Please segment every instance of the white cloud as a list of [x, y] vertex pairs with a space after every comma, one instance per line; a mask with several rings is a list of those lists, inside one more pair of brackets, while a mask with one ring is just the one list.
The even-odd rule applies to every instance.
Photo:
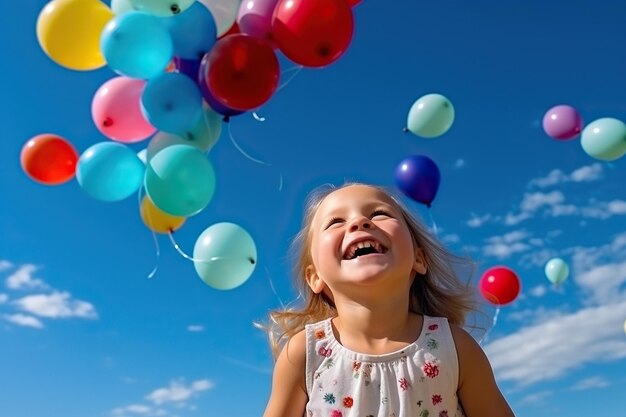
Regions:
[[536, 186], [540, 188], [545, 188], [551, 186], [568, 182], [574, 182], [578, 183], [595, 181], [601, 179], [603, 172], [603, 166], [599, 163], [594, 163], [594, 164], [581, 167], [575, 170], [569, 175], [568, 175], [557, 169], [552, 170], [546, 177], [539, 178], [531, 180], [529, 186]]
[[187, 328], [188, 331], [193, 332], [203, 332], [205, 328], [203, 325], [189, 325]]
[[12, 268], [13, 266], [14, 265], [10, 262], [6, 260], [0, 260], [0, 272], [2, 272]]
[[0, 304], [4, 304], [5, 303], [9, 300], [9, 296], [7, 294], [1, 293], [0, 294]]
[[520, 400], [519, 405], [543, 405], [549, 397], [553, 395], [553, 391], [540, 391], [542, 392], [533, 393], [526, 396]]
[[529, 385], [540, 381], [557, 379], [573, 369], [600, 362], [608, 362], [626, 357], [626, 341], [623, 336], [623, 319], [626, 315], [626, 301], [620, 303], [586, 308], [571, 314], [560, 316], [542, 323], [525, 327], [517, 332], [489, 343], [485, 348], [498, 379], [504, 381], [513, 381], [521, 385]]
[[609, 381], [605, 377], [596, 376], [594, 377], [587, 378], [578, 382], [573, 386], [570, 389], [575, 391], [580, 390], [584, 390], [596, 388], [601, 388], [606, 387], [610, 385]]
[[544, 296], [547, 292], [547, 287], [543, 285], [539, 285], [530, 289], [529, 292], [532, 296], [536, 297], [540, 297]]
[[68, 292], [60, 292], [56, 291], [51, 294], [46, 294], [30, 295], [14, 301], [17, 306], [24, 311], [28, 312], [37, 316], [52, 318], [69, 318], [73, 317], [94, 319], [92, 318], [97, 318], [97, 313], [94, 307], [91, 303], [84, 301], [72, 299]]
[[145, 398], [157, 405], [168, 403], [180, 403], [185, 401], [192, 397], [196, 393], [210, 389], [214, 387], [214, 385], [210, 380], [201, 380], [195, 381], [189, 386], [185, 386], [181, 381], [171, 381], [169, 387], [161, 388], [155, 390]]
[[9, 276], [6, 280], [6, 286], [12, 290], [29, 289], [46, 289], [48, 286], [41, 280], [33, 277], [33, 274], [38, 270], [37, 266], [30, 264], [21, 265], [18, 270]]
[[459, 235], [455, 234], [447, 234], [441, 239], [444, 244], [448, 244], [459, 243], [461, 240]]
[[32, 316], [21, 314], [14, 314], [10, 315], [3, 316], [6, 320], [14, 324], [25, 327], [29, 327], [36, 328], [40, 329], [44, 327], [43, 323], [38, 319]]
[[602, 177], [603, 169], [602, 165], [599, 163], [594, 163], [594, 164], [586, 166], [579, 168], [572, 172], [570, 176], [570, 180], [574, 182], [589, 182], [598, 180]]
[[507, 213], [504, 219], [504, 224], [510, 226], [514, 226], [527, 219], [532, 218], [531, 214], [527, 212], [520, 212], [522, 213], [515, 214], [511, 213]]
[[154, 413], [152, 408], [148, 406], [141, 404], [134, 404], [124, 407], [117, 408], [112, 410], [112, 414], [118, 416], [123, 416], [129, 413], [132, 414], [137, 414], [141, 415], [152, 414]]
[[467, 222], [468, 227], [476, 228], [481, 226], [491, 219], [492, 215], [488, 214], [482, 216], [478, 216], [473, 213], [472, 213], [470, 218]]
[[562, 192], [558, 191], [554, 191], [547, 193], [538, 192], [530, 193], [525, 193], [524, 197], [520, 205], [520, 209], [524, 212], [534, 212], [543, 206], [552, 206], [560, 204], [564, 201], [564, 196]]
[[465, 160], [460, 158], [458, 158], [455, 162], [454, 166], [458, 169], [463, 168], [466, 164]]
[[482, 249], [484, 255], [504, 259], [509, 257], [513, 254], [523, 252], [531, 248], [531, 246], [521, 241], [528, 238], [528, 232], [521, 230], [520, 230], [507, 233], [501, 236], [493, 236], [486, 239], [486, 244]]

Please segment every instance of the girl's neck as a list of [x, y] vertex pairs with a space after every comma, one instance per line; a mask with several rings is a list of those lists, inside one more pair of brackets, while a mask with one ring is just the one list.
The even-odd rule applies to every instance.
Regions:
[[397, 300], [391, 300], [374, 304], [370, 303], [366, 305], [336, 299], [336, 304], [338, 315], [333, 321], [337, 339], [346, 347], [363, 353], [382, 354], [400, 349], [416, 340], [421, 330], [421, 317], [409, 312], [408, 299], [404, 302]]

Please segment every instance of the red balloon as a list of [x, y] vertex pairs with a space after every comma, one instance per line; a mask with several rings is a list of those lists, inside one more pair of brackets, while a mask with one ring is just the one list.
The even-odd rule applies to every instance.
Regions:
[[361, 0], [346, 0], [348, 4], [352, 7], [353, 7], [361, 2]]
[[496, 266], [485, 271], [480, 280], [479, 285], [479, 289], [481, 294], [485, 300], [495, 305], [500, 306], [508, 304], [514, 301], [519, 295], [521, 286], [519, 277], [514, 271], [504, 266]]
[[272, 96], [277, 87], [279, 76], [279, 63], [273, 49], [266, 41], [243, 34], [233, 34], [218, 40], [210, 52], [205, 55], [201, 63], [201, 67], [208, 90], [217, 101], [224, 106], [231, 109], [245, 111], [253, 109], [262, 105]]
[[34, 180], [47, 185], [56, 185], [64, 183], [70, 180], [74, 177], [78, 158], [78, 154], [74, 147], [65, 139], [59, 136], [52, 134], [40, 134], [30, 139], [22, 148], [20, 159], [22, 168], [29, 177]]
[[280, 0], [276, 7], [272, 22], [272, 35], [279, 48], [290, 60], [301, 65], [309, 67], [320, 67], [330, 64], [340, 57], [347, 49], [352, 39], [354, 22], [351, 8], [346, 0]]

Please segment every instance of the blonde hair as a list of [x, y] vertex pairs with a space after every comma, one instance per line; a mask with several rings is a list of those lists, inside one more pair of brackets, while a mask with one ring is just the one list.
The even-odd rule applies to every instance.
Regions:
[[353, 185], [363, 185], [377, 189], [389, 196], [399, 209], [410, 231], [416, 246], [422, 248], [428, 268], [422, 279], [415, 279], [410, 289], [409, 311], [419, 314], [445, 317], [453, 324], [462, 326], [468, 313], [476, 309], [472, 290], [469, 287], [469, 277], [465, 284], [461, 282], [453, 266], [472, 264], [467, 259], [456, 256], [446, 249], [404, 205], [394, 194], [379, 186], [352, 182], [337, 186], [327, 184], [312, 191], [307, 200], [301, 229], [292, 242], [291, 251], [295, 256], [294, 273], [295, 283], [303, 300], [304, 305], [297, 309], [287, 308], [270, 312], [270, 321], [268, 325], [260, 327], [267, 331], [272, 352], [276, 357], [284, 343], [304, 328], [306, 324], [317, 322], [337, 315], [334, 303], [325, 293], [315, 294], [307, 284], [305, 270], [312, 263], [311, 254], [311, 226], [314, 216], [324, 199], [334, 191]]

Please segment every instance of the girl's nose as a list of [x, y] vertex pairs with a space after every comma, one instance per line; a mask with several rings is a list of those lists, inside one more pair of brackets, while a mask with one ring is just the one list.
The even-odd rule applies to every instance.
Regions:
[[366, 229], [364, 230], [370, 229], [372, 228], [372, 224], [371, 220], [366, 217], [360, 217], [352, 221], [349, 228], [350, 231], [356, 231]]

